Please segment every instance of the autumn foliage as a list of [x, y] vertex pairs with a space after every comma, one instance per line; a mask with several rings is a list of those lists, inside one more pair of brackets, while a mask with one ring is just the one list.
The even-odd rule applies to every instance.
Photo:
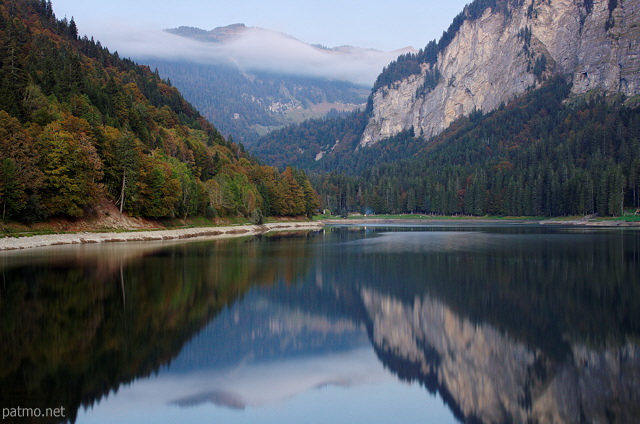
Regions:
[[33, 222], [59, 215], [81, 217], [99, 200], [107, 198], [127, 214], [155, 218], [201, 216], [309, 215], [318, 207], [317, 197], [304, 173], [293, 169], [282, 171], [260, 165], [239, 146], [226, 140], [167, 82], [149, 68], [121, 58], [91, 38], [79, 37], [74, 20], [57, 20], [49, 0], [16, 0], [0, 3], [0, 203], [2, 218]]

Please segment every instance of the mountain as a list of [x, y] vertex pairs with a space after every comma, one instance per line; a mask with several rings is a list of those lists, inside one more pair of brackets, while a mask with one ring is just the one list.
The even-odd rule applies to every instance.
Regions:
[[309, 119], [353, 111], [364, 107], [370, 88], [344, 81], [333, 81], [322, 78], [290, 75], [259, 71], [243, 71], [234, 65], [226, 64], [206, 64], [164, 60], [155, 58], [144, 59], [163, 76], [167, 77], [202, 114], [215, 125], [220, 132], [247, 146], [254, 145], [258, 138], [274, 130]]
[[[439, 41], [432, 41], [417, 53], [406, 53], [388, 65], [377, 78], [364, 117], [366, 127], [358, 134], [359, 142], [350, 148], [366, 147], [409, 131], [426, 140], [441, 133], [458, 119], [479, 111], [487, 113], [533, 89], [540, 87], [551, 78], [559, 75], [572, 85], [570, 96], [577, 96], [592, 92], [633, 97], [640, 93], [640, 28], [638, 24], [639, 2], [635, 0], [601, 2], [497, 0], [475, 0], [458, 15]], [[299, 148], [303, 150], [311, 149], [309, 156], [327, 158], [329, 151], [320, 147], [305, 146], [306, 140], [301, 140]]]
[[17, 0], [0, 4], [0, 48], [2, 60], [0, 68], [0, 199], [3, 220], [12, 219], [30, 223], [58, 216], [83, 217], [95, 212], [95, 206], [107, 203], [132, 216], [154, 218], [205, 216], [252, 216], [261, 221], [261, 215], [296, 215], [310, 213], [318, 204], [305, 173], [289, 168], [283, 172], [259, 164], [239, 146], [227, 140], [184, 99], [178, 90], [147, 67], [119, 57], [91, 38], [79, 38], [74, 20], [56, 19], [50, 0]]
[[224, 134], [247, 145], [253, 144], [259, 137], [273, 130], [309, 119], [363, 108], [374, 80], [382, 68], [402, 53], [416, 51], [411, 48], [388, 52], [345, 46], [330, 49], [322, 46], [310, 45], [285, 34], [263, 28], [247, 27], [243, 24], [235, 24], [208, 31], [191, 27], [182, 27], [165, 30], [163, 37], [173, 36], [169, 42], [185, 46], [178, 52], [168, 49], [151, 52], [147, 49], [134, 56], [156, 68], [166, 77]]
[[561, 215], [582, 214], [621, 215], [628, 207], [640, 208], [639, 189], [640, 150], [639, 146], [640, 54], [639, 0], [601, 2], [494, 0], [475, 0], [458, 15], [439, 41], [433, 41], [418, 52], [402, 55], [379, 74], [365, 109], [346, 118], [319, 119], [267, 134], [250, 151], [270, 164], [281, 166], [285, 161], [315, 173], [335, 173], [314, 179], [327, 208], [335, 212], [355, 211], [385, 213], [412, 212], [479, 215]]
[[411, 67], [409, 71], [396, 77], [389, 74], [392, 67], [380, 76], [374, 93], [372, 113], [359, 145], [366, 146], [410, 129], [427, 138], [439, 134], [454, 121], [477, 110], [488, 112], [513, 99], [531, 88], [537, 88], [553, 75], [560, 75], [572, 83], [571, 95], [582, 95], [594, 89], [609, 94], [622, 94], [630, 97], [640, 93], [640, 27], [638, 21], [640, 2], [634, 0], [599, 2], [566, 0], [562, 1], [478, 0], [465, 8], [438, 43], [431, 43], [416, 55], [407, 55], [397, 61], [395, 67]]

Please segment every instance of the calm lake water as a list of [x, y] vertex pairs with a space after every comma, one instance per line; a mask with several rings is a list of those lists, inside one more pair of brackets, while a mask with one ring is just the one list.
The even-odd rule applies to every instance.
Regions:
[[[321, 232], [270, 235], [242, 239], [70, 246], [0, 253], [0, 311], [2, 343], [0, 349], [0, 406], [5, 414], [19, 408], [64, 408], [65, 417], [78, 423], [365, 423], [640, 422], [640, 231], [633, 229], [600, 229], [478, 224], [452, 227], [444, 225], [406, 227], [360, 226], [327, 227]], [[62, 419], [23, 417], [3, 420], [18, 423], [57, 423]]]

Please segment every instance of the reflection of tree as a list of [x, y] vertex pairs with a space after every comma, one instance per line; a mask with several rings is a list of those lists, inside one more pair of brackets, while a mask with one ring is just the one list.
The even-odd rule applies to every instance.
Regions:
[[[123, 384], [156, 371], [178, 354], [183, 345], [226, 305], [233, 301], [255, 283], [270, 284], [288, 275], [302, 275], [306, 262], [289, 260], [291, 251], [276, 252], [266, 261], [262, 256], [269, 237], [177, 244], [166, 246], [141, 244], [98, 246], [66, 249], [51, 259], [35, 256], [22, 259], [15, 257], [1, 265], [5, 284], [0, 289], [0, 337], [3, 341], [0, 351], [0, 397], [6, 406], [42, 408], [64, 406], [73, 422], [80, 405], [91, 405]], [[36, 422], [47, 422], [41, 418]]]

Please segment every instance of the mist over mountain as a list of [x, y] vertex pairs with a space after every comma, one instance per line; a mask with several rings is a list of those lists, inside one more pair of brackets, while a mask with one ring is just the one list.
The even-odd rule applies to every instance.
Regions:
[[180, 41], [175, 40], [175, 47], [185, 47], [177, 50], [170, 48], [157, 52], [152, 52], [154, 56], [165, 58], [175, 58], [198, 63], [233, 64], [244, 71], [267, 71], [275, 73], [302, 76], [320, 77], [332, 80], [347, 81], [360, 85], [371, 86], [382, 69], [400, 54], [416, 51], [409, 47], [390, 52], [347, 46], [332, 48], [308, 44], [288, 35], [268, 29], [253, 27], [247, 27], [243, 24], [233, 24], [228, 26], [216, 28], [210, 31], [189, 27], [182, 27], [165, 30], [166, 34], [178, 36]]
[[272, 130], [313, 118], [325, 117], [328, 113], [349, 112], [363, 108], [374, 80], [381, 70], [401, 53], [416, 51], [412, 47], [390, 52], [347, 46], [332, 48], [308, 44], [282, 33], [262, 28], [248, 27], [243, 24], [234, 24], [209, 31], [192, 27], [180, 27], [157, 33], [144, 31], [135, 36], [128, 36], [127, 53], [157, 69], [163, 77], [169, 78], [202, 113], [219, 128], [222, 133], [248, 145]]

